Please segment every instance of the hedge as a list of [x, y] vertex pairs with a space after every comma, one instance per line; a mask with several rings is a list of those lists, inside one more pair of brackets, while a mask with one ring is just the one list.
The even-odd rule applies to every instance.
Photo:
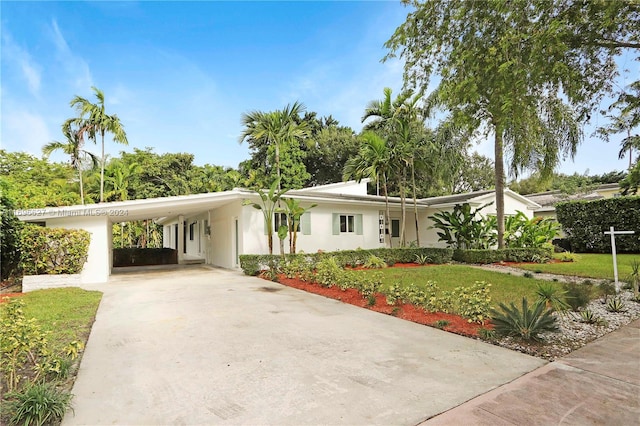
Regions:
[[503, 261], [512, 262], [543, 262], [552, 258], [553, 250], [552, 246], [544, 248], [515, 248], [501, 249], [479, 250], [466, 250], [458, 249], [453, 252], [453, 260], [460, 262], [474, 264], [483, 264], [494, 263]]
[[21, 267], [25, 275], [55, 274], [73, 274], [80, 273], [86, 261], [90, 239], [90, 233], [85, 230], [75, 230], [59, 228], [49, 228], [32, 225], [24, 226], [21, 235]]
[[556, 207], [557, 220], [561, 223], [564, 232], [571, 245], [571, 249], [576, 252], [611, 253], [611, 247], [610, 236], [603, 234], [612, 226], [621, 231], [635, 231], [634, 235], [616, 235], [616, 243], [617, 251], [621, 253], [640, 253], [640, 196], [630, 196], [588, 201], [578, 201], [559, 203]]
[[[292, 261], [300, 258], [314, 265], [323, 259], [329, 257], [334, 257], [338, 265], [342, 267], [347, 266], [355, 266], [363, 264], [368, 260], [370, 256], [374, 255], [384, 260], [387, 264], [404, 263], [411, 263], [415, 262], [418, 256], [424, 256], [429, 263], [436, 264], [446, 263], [452, 261], [453, 250], [446, 248], [378, 248], [380, 249], [360, 250], [347, 250], [332, 252], [310, 253], [311, 254], [302, 253], [286, 255], [286, 261]], [[240, 264], [242, 269], [246, 275], [256, 275], [262, 271], [273, 267], [278, 268], [283, 259], [280, 255], [240, 255]]]

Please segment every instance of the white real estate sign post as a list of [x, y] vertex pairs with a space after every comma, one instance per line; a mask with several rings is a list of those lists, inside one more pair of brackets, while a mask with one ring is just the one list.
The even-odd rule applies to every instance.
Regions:
[[618, 278], [617, 259], [616, 253], [615, 236], [618, 235], [625, 235], [634, 234], [634, 231], [615, 231], [614, 226], [610, 226], [610, 231], [603, 233], [607, 235], [610, 235], [611, 239], [612, 252], [613, 260], [614, 274], [616, 294], [620, 291]]

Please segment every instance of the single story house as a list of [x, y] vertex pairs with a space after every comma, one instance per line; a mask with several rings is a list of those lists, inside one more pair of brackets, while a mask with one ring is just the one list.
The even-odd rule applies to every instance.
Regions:
[[[82, 283], [101, 283], [107, 281], [112, 271], [113, 259], [112, 228], [114, 223], [146, 219], [153, 219], [163, 226], [163, 246], [177, 250], [179, 264], [196, 261], [225, 268], [239, 268], [239, 255], [244, 254], [268, 254], [268, 245], [263, 213], [246, 202], [260, 203], [259, 195], [252, 191], [237, 188], [230, 191], [96, 204], [17, 211], [17, 217], [22, 221], [37, 222], [49, 227], [84, 229], [91, 233], [88, 258], [81, 275]], [[367, 194], [367, 179], [360, 182], [350, 181], [288, 191], [284, 197], [297, 199], [302, 207], [317, 205], [302, 216], [297, 242], [297, 252], [333, 251], [362, 248], [367, 249], [398, 245], [400, 240], [401, 202], [399, 198], [390, 198], [390, 224], [385, 223], [385, 197]], [[445, 246], [438, 239], [429, 216], [439, 211], [451, 209], [457, 204], [468, 203], [476, 207], [495, 201], [495, 191], [478, 191], [465, 194], [429, 198], [417, 200], [420, 245], [434, 247]], [[538, 204], [510, 190], [505, 190], [505, 214], [513, 214], [520, 210], [531, 217]], [[413, 200], [406, 199], [406, 240], [413, 241], [417, 240]], [[483, 214], [495, 214], [495, 203], [483, 210]], [[274, 232], [274, 253], [278, 253], [278, 239]]]
[[534, 216], [546, 218], [556, 218], [555, 205], [562, 202], [573, 201], [590, 201], [607, 198], [617, 197], [621, 196], [621, 189], [618, 183], [611, 183], [609, 184], [603, 184], [596, 187], [592, 187], [585, 191], [580, 191], [572, 194], [568, 194], [558, 190], [548, 191], [525, 195], [528, 198], [541, 206], [534, 210]]

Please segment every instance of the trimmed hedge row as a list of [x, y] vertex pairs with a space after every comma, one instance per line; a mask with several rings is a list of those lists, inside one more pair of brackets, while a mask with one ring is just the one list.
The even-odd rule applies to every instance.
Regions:
[[[293, 261], [297, 259], [303, 259], [314, 265], [326, 258], [331, 257], [335, 258], [337, 264], [341, 267], [362, 265], [368, 260], [370, 256], [374, 255], [384, 260], [387, 264], [391, 265], [397, 263], [411, 263], [415, 262], [418, 256], [423, 256], [428, 263], [439, 264], [451, 262], [454, 250], [446, 248], [379, 248], [381, 249], [361, 250], [348, 250], [332, 252], [310, 253], [300, 253], [292, 255], [286, 255], [286, 261]], [[260, 271], [271, 268], [279, 268], [283, 258], [279, 255], [240, 255], [240, 264], [242, 269], [246, 275], [257, 275]]]
[[630, 196], [588, 201], [578, 201], [559, 203], [556, 207], [557, 220], [560, 222], [573, 251], [582, 252], [611, 253], [610, 236], [603, 234], [612, 226], [621, 231], [635, 231], [634, 235], [616, 235], [616, 247], [619, 253], [640, 253], [640, 196]]
[[453, 252], [453, 260], [460, 262], [474, 264], [485, 264], [494, 263], [502, 261], [513, 262], [537, 262], [542, 263], [552, 258], [553, 252], [553, 247], [547, 247], [543, 248], [515, 248], [488, 250], [464, 250], [458, 249]]
[[83, 230], [56, 228], [48, 228], [32, 225], [28, 225], [23, 228], [21, 235], [21, 267], [25, 275], [58, 274], [76, 274], [81, 272], [87, 257], [90, 239], [89, 231]]

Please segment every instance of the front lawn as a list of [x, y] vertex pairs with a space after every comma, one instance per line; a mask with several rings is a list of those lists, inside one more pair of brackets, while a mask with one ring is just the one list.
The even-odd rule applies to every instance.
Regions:
[[36, 318], [43, 330], [52, 332], [48, 337], [51, 348], [54, 352], [59, 352], [72, 341], [79, 340], [86, 344], [102, 295], [100, 291], [88, 291], [77, 288], [57, 288], [30, 292], [20, 297], [25, 303], [24, 313], [27, 318]]
[[[484, 281], [491, 284], [490, 292], [493, 307], [497, 307], [500, 302], [507, 304], [511, 302], [521, 303], [522, 297], [526, 297], [530, 301], [537, 300], [536, 291], [538, 284], [545, 281], [535, 279], [484, 270], [464, 265], [436, 265], [411, 268], [386, 268], [362, 272], [366, 274], [371, 274], [375, 272], [382, 272], [384, 276], [383, 289], [387, 289], [393, 284], [407, 285], [414, 283], [419, 286], [429, 280], [435, 281], [441, 290], [450, 291], [457, 287], [473, 285], [477, 281]], [[559, 289], [563, 288], [562, 283], [551, 283]]]
[[[514, 266], [525, 270], [563, 275], [568, 275], [593, 278], [614, 280], [613, 262], [611, 254], [591, 254], [576, 254], [576, 260], [572, 262], [568, 262], [541, 264], [518, 264]], [[631, 266], [633, 260], [640, 262], [640, 254], [618, 254], [617, 259], [619, 279], [625, 281], [632, 271]]]

